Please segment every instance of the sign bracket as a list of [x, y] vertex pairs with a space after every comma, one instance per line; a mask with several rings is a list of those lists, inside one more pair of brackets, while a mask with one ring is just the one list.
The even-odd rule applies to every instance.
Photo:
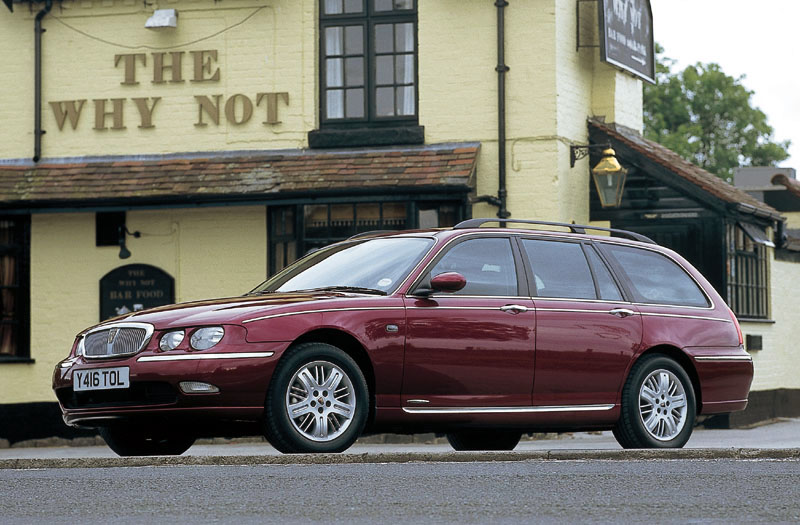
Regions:
[[576, 0], [576, 52], [583, 48], [596, 48], [600, 47], [599, 43], [595, 44], [581, 44], [581, 4], [586, 3], [594, 3], [596, 4], [598, 0]]

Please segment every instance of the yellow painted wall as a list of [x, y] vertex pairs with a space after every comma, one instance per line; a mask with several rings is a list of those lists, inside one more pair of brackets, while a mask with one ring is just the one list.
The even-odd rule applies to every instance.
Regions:
[[[43, 125], [43, 157], [235, 150], [298, 148], [305, 144], [307, 130], [315, 128], [316, 94], [316, 5], [314, 1], [276, 0], [227, 0], [223, 3], [189, 0], [161, 2], [160, 7], [178, 9], [178, 28], [158, 30], [145, 29], [144, 25], [156, 5], [132, 0], [66, 1], [58, 4], [43, 22]], [[0, 138], [3, 158], [32, 157], [33, 129], [33, 14], [20, 5], [13, 14], [0, 11], [0, 43], [7, 52], [0, 87], [2, 99]], [[279, 103], [280, 124], [264, 125], [267, 105], [256, 106], [249, 121], [238, 125], [227, 120], [222, 112], [220, 123], [197, 127], [199, 110], [195, 96], [221, 96], [222, 104], [237, 94], [246, 96], [255, 106], [258, 93], [287, 92], [290, 104]], [[154, 53], [183, 51], [182, 82], [172, 82], [171, 70], [164, 73], [165, 84], [154, 84]], [[124, 129], [94, 130], [96, 99], [106, 99], [106, 110], [111, 111], [113, 98], [124, 99], [122, 114]], [[193, 56], [190, 51], [215, 50], [219, 53], [211, 71], [219, 70], [219, 81], [194, 82]], [[74, 131], [68, 119], [60, 131], [50, 102], [86, 100]], [[115, 67], [116, 55], [145, 54], [146, 66], [137, 60], [135, 85], [125, 85], [124, 57]], [[142, 122], [133, 98], [147, 98], [150, 106], [154, 97], [160, 97], [153, 110], [152, 129], [139, 129]], [[237, 119], [242, 119], [242, 98], [237, 101]], [[104, 124], [110, 128], [113, 120], [109, 115]], [[170, 64], [172, 59], [168, 54], [163, 63]]]
[[[529, 0], [511, 3], [506, 10], [506, 63], [509, 67], [506, 83], [507, 111], [507, 167], [508, 207], [513, 217], [587, 223], [589, 214], [589, 159], [579, 161], [573, 169], [569, 165], [569, 145], [588, 143], [586, 118], [598, 115], [636, 129], [642, 128], [642, 82], [600, 61], [597, 48], [575, 49], [576, 2], [567, 0]], [[465, 2], [458, 0], [420, 1], [420, 124], [425, 125], [427, 142], [479, 140], [482, 146], [478, 167], [477, 195], [497, 194], [497, 88], [496, 19], [494, 6], [488, 2]], [[597, 41], [596, 16], [582, 19], [582, 32], [589, 43]], [[473, 206], [473, 216], [496, 216], [497, 209], [483, 203]], [[435, 28], [430, 28], [425, 21], [436, 21]]]
[[771, 307], [774, 324], [754, 323], [741, 323], [743, 334], [761, 335], [763, 339], [763, 350], [752, 353], [755, 373], [752, 390], [770, 390], [780, 388], [800, 388], [800, 373], [798, 373], [796, 316], [800, 308], [800, 299], [794, 286], [800, 266], [796, 263], [774, 260], [774, 250], [769, 250], [772, 255], [771, 266]]
[[0, 368], [0, 391], [3, 404], [56, 400], [50, 388], [50, 378], [54, 365], [67, 355], [75, 335], [81, 330], [99, 322], [99, 279], [107, 273], [122, 265], [141, 263], [157, 266], [175, 278], [177, 302], [243, 294], [266, 278], [266, 210], [264, 206], [134, 211], [128, 213], [127, 224], [130, 231], [141, 231], [141, 238], [128, 237], [127, 245], [133, 255], [127, 260], [118, 259], [119, 247], [95, 247], [94, 213], [36, 214], [32, 218], [31, 271], [31, 354], [36, 364], [3, 364]]
[[800, 229], [800, 212], [780, 212], [787, 219], [786, 223], [786, 227], [790, 229]]

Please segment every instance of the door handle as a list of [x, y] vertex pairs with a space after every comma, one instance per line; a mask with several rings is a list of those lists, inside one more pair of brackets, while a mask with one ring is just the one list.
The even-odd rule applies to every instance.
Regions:
[[617, 316], [621, 318], [624, 318], [635, 314], [635, 312], [629, 309], [620, 308], [616, 308], [616, 309], [609, 310], [608, 313]]
[[530, 309], [529, 308], [521, 305], [512, 304], [510, 305], [501, 306], [500, 310], [507, 313], [516, 314], [526, 312]]

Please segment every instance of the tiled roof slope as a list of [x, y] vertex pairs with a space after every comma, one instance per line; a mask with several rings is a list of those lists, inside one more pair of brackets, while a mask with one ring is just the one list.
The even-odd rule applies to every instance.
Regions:
[[353, 150], [310, 150], [249, 152], [238, 154], [168, 156], [144, 160], [130, 159], [103, 159], [74, 161], [43, 162], [37, 165], [0, 164], [0, 207], [33, 207], [47, 205], [109, 201], [133, 202], [167, 200], [193, 201], [258, 198], [298, 192], [318, 192], [355, 189], [439, 186], [459, 187], [466, 191], [472, 184], [480, 143], [458, 143], [413, 147]]
[[635, 131], [620, 125], [602, 123], [595, 120], [589, 120], [590, 131], [594, 129], [621, 143], [644, 156], [651, 161], [662, 166], [675, 175], [690, 182], [708, 194], [724, 202], [734, 204], [742, 203], [752, 207], [766, 215], [776, 218], [780, 215], [778, 211], [748, 194], [707, 171], [687, 161], [671, 150], [655, 142], [645, 138]]

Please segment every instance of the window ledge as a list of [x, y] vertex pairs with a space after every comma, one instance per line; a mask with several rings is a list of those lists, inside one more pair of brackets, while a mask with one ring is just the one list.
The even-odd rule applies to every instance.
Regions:
[[749, 323], [770, 324], [774, 324], [777, 322], [776, 321], [772, 319], [750, 318], [737, 318], [737, 320], [741, 323]]
[[9, 363], [33, 364], [36, 363], [34, 359], [27, 357], [5, 356], [0, 356], [0, 364]]
[[411, 145], [424, 144], [424, 126], [413, 125], [415, 126], [406, 126], [370, 128], [336, 129], [319, 129], [310, 131], [308, 135], [309, 148], [330, 148], [374, 146]]

